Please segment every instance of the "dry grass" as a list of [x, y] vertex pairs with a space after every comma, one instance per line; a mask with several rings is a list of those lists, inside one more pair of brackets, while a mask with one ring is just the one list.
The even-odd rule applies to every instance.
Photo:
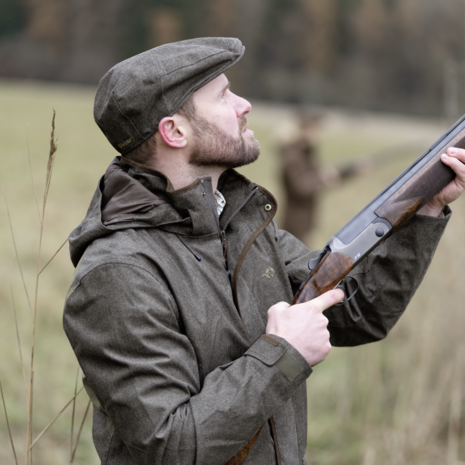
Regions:
[[[98, 180], [115, 154], [92, 120], [92, 102], [94, 89], [2, 81], [0, 85], [1, 182], [7, 196], [21, 271], [13, 246], [6, 207], [0, 207], [4, 220], [0, 225], [0, 352], [0, 376], [11, 430], [19, 463], [25, 463], [24, 439], [27, 435], [28, 402], [21, 360], [29, 361], [34, 309], [24, 291], [25, 286], [31, 296], [37, 276], [37, 253], [41, 224], [37, 198], [42, 199], [46, 188], [38, 181], [36, 194], [30, 179], [46, 180], [52, 107], [56, 108], [59, 151], [49, 192], [43, 232], [40, 283], [37, 301], [32, 442], [76, 393], [76, 361], [61, 327], [61, 315], [64, 298], [73, 270], [65, 247], [44, 267], [84, 215]], [[464, 203], [461, 199], [454, 207], [454, 215], [423, 284], [399, 324], [385, 341], [359, 348], [333, 350], [308, 381], [309, 405], [308, 458], [311, 465], [351, 465], [458, 464], [465, 461], [463, 426], [463, 338], [465, 289], [462, 283], [465, 253], [461, 246], [465, 224]], [[445, 128], [431, 121], [419, 121], [391, 116], [355, 115], [333, 110], [326, 119], [321, 140], [322, 158], [328, 163], [337, 163], [374, 150], [412, 140], [423, 140], [426, 148]], [[308, 241], [311, 247], [319, 247], [390, 181], [413, 157], [398, 160], [361, 180], [354, 180], [321, 195], [319, 228]], [[81, 393], [34, 446], [33, 465], [51, 465], [69, 463], [80, 433], [80, 443], [73, 462], [89, 465], [100, 463], [91, 444], [90, 420], [85, 423], [81, 434], [80, 424], [88, 406], [86, 395]], [[263, 146], [263, 155], [257, 163], [242, 170], [249, 176], [275, 193], [279, 203], [282, 198], [276, 144], [294, 129], [293, 116], [289, 108], [264, 106], [256, 104], [249, 120]], [[5, 416], [0, 413], [0, 464], [15, 464]], [[22, 357], [18, 348], [19, 339], [22, 345]], [[72, 420], [75, 424], [71, 441]], [[18, 335], [14, 328], [18, 319]]]

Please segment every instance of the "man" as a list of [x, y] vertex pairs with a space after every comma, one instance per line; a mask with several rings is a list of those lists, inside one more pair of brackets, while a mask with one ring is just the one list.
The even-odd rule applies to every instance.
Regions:
[[384, 338], [397, 320], [423, 277], [451, 212], [445, 205], [459, 196], [465, 183], [465, 152], [461, 150], [443, 160], [458, 173], [458, 179], [388, 240], [353, 273], [360, 278], [360, 290], [350, 302], [334, 307], [345, 295], [337, 288], [309, 302], [291, 307], [287, 303], [308, 273], [307, 260], [316, 256], [285, 231], [279, 231], [273, 219], [277, 206], [272, 195], [231, 169], [255, 160], [260, 149], [246, 123], [251, 104], [232, 93], [223, 72], [239, 60], [245, 50], [238, 39], [205, 38], [164, 45], [118, 64], [100, 80], [93, 114], [111, 144], [123, 155], [114, 159], [100, 182], [84, 221], [70, 235], [71, 256], [76, 269], [65, 303], [64, 326], [85, 376], [84, 383], [94, 405], [93, 440], [104, 464], [305, 464], [306, 432], [306, 381], [314, 365], [324, 360], [332, 345], [356, 345]]
[[[370, 172], [380, 164], [380, 160], [371, 156], [352, 161], [339, 166], [320, 166], [318, 162], [318, 133], [322, 115], [308, 108], [303, 108], [298, 111], [299, 127], [299, 133], [294, 139], [280, 146], [281, 164], [281, 177], [285, 194], [284, 218], [282, 228], [304, 243], [308, 243], [309, 237], [316, 225], [318, 210], [318, 196], [322, 189], [335, 186], [354, 177]], [[384, 157], [381, 161], [387, 160], [383, 152]]]
[[308, 236], [314, 228], [316, 219], [318, 194], [323, 187], [333, 185], [339, 181], [340, 175], [336, 167], [319, 167], [317, 157], [317, 135], [319, 128], [321, 116], [314, 112], [302, 110], [298, 113], [299, 121], [299, 133], [296, 138], [280, 147], [282, 181], [286, 197], [283, 224], [283, 228], [301, 241], [305, 243]]

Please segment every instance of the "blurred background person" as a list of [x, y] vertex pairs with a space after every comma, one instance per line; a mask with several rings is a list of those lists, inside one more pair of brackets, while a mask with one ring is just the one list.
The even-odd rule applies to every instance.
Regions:
[[318, 133], [320, 126], [322, 115], [308, 109], [300, 109], [299, 114], [299, 131], [296, 138], [281, 146], [280, 151], [282, 170], [281, 174], [285, 193], [285, 198], [283, 228], [303, 242], [311, 231], [315, 224], [318, 192], [322, 187], [336, 183], [339, 178], [338, 169], [331, 167], [320, 167], [317, 158]]
[[318, 158], [318, 140], [323, 118], [323, 114], [309, 108], [302, 108], [298, 111], [299, 131], [295, 138], [280, 146], [281, 170], [281, 175], [285, 196], [283, 228], [303, 242], [307, 242], [316, 222], [319, 192], [324, 188], [338, 185], [339, 183], [352, 177], [364, 174], [374, 169], [376, 165], [375, 160], [367, 156], [338, 166], [334, 166], [321, 164]]

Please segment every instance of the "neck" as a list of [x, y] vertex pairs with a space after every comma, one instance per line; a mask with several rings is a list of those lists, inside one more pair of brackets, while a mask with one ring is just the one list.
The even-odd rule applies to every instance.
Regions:
[[208, 166], [198, 166], [190, 164], [188, 155], [177, 151], [172, 153], [157, 153], [147, 164], [148, 167], [164, 174], [171, 182], [175, 190], [177, 190], [189, 185], [200, 178], [211, 177], [213, 192], [216, 190], [220, 175], [225, 171], [225, 168], [214, 165]]

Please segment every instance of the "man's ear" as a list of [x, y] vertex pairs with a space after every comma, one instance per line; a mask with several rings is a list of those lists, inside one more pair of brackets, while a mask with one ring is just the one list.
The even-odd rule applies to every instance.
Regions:
[[186, 137], [187, 133], [186, 129], [186, 122], [180, 118], [176, 118], [176, 115], [172, 117], [166, 117], [161, 120], [158, 127], [158, 131], [161, 137], [166, 144], [171, 147], [176, 148], [182, 148], [187, 145], [187, 141]]

